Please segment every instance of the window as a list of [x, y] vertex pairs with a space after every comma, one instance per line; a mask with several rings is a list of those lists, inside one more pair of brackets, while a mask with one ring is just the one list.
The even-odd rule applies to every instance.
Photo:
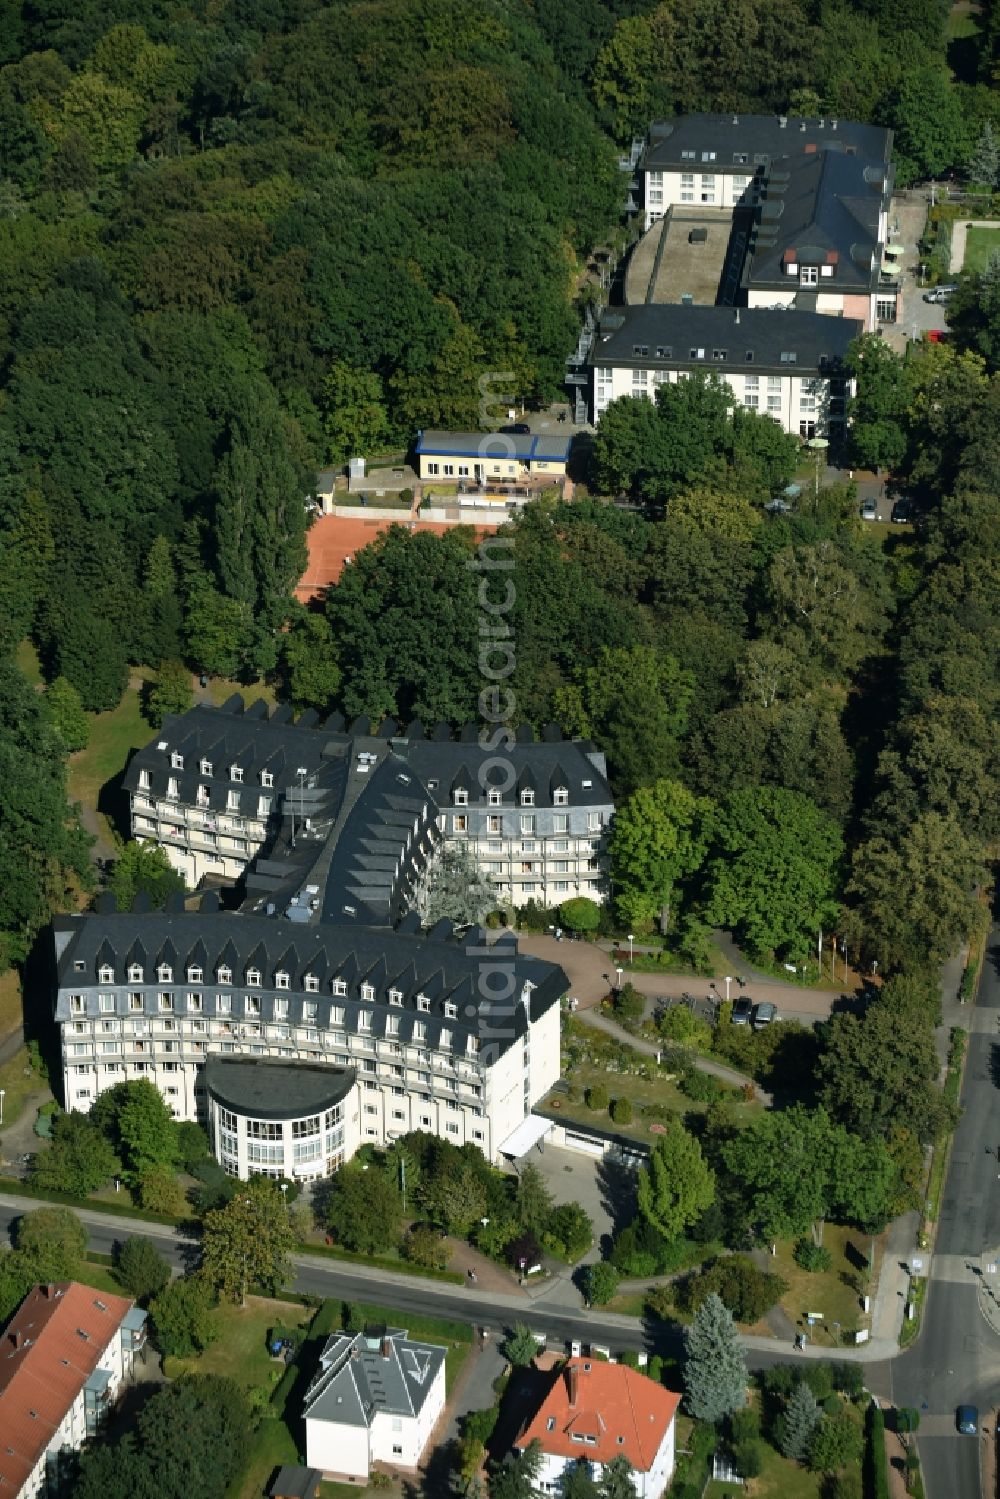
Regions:
[[361, 985], [361, 999], [368, 1002], [373, 1002], [375, 998], [375, 991], [374, 986], [366, 982]]
[[489, 816], [487, 819], [487, 832], [491, 834], [500, 834], [502, 830], [502, 818], [499, 816]]
[[728, 356], [728, 351], [725, 349], [713, 349], [713, 359], [721, 362], [727, 360]]
[[588, 826], [589, 830], [594, 831], [600, 830], [602, 826], [602, 814], [598, 812], [593, 812], [588, 815]]
[[133, 993], [129, 995], [129, 1008], [130, 1012], [141, 1012], [143, 1009], [143, 997], [141, 993]]
[[160, 964], [157, 969], [157, 978], [159, 982], [168, 983], [172, 982], [172, 969], [170, 965], [166, 964]]
[[710, 162], [716, 160], [716, 152], [713, 150], [701, 152], [701, 158], [702, 162]]
[[705, 348], [692, 347], [689, 356], [691, 360], [703, 360], [705, 357]]
[[308, 974], [304, 976], [303, 984], [305, 992], [310, 993], [317, 993], [319, 989], [319, 978], [314, 975]]
[[273, 773], [265, 770], [261, 772], [261, 786], [265, 788], [269, 788], [273, 787], [274, 781]]
[[229, 769], [229, 778], [234, 782], [240, 784], [243, 782], [244, 773], [242, 767], [236, 764], [232, 764]]
[[211, 777], [213, 774], [213, 766], [210, 760], [202, 758], [200, 762], [200, 774]]
[[161, 1013], [170, 1012], [173, 1010], [173, 995], [166, 993], [160, 993], [158, 996], [158, 1008]]
[[558, 787], [554, 789], [553, 800], [555, 806], [563, 806], [568, 805], [569, 795], [568, 788], [564, 787]]
[[794, 351], [782, 351], [780, 354], [780, 362], [783, 364], [797, 364], [797, 353]]
[[347, 985], [346, 981], [340, 978], [335, 978], [332, 982], [332, 993], [337, 996], [346, 996], [347, 992]]
[[818, 267], [814, 265], [803, 265], [800, 269], [800, 285], [817, 285], [819, 277]]
[[247, 995], [245, 998], [245, 1015], [252, 1017], [259, 1017], [261, 1010], [261, 1002], [259, 997]]
[[453, 801], [455, 806], [468, 806], [468, 791], [464, 788], [456, 788], [453, 794]]
[[186, 996], [186, 1008], [189, 1013], [199, 1014], [202, 1010], [202, 997], [200, 993], [188, 993]]
[[743, 403], [745, 408], [754, 411], [758, 410], [759, 406], [759, 395], [757, 392], [748, 390], [745, 394]]
[[526, 788], [521, 791], [520, 799], [521, 805], [527, 807], [534, 806], [535, 802], [535, 793], [533, 789]]
[[425, 1013], [429, 1013], [431, 1005], [430, 999], [423, 995], [418, 995], [417, 1000], [417, 1005], [418, 1011]]
[[769, 394], [767, 398], [767, 409], [769, 413], [780, 413], [782, 406], [781, 396], [777, 394]]
[[246, 970], [246, 983], [251, 986], [258, 987], [261, 985], [262, 979], [261, 971], [255, 967], [251, 967]]
[[277, 971], [274, 976], [275, 982], [275, 988], [281, 990], [287, 990], [290, 985], [290, 975], [285, 971]]
[[270, 814], [272, 803], [272, 797], [261, 795], [258, 797], [257, 814], [258, 818], [267, 818]]
[[187, 979], [189, 983], [199, 983], [203, 982], [203, 970], [201, 966], [197, 965], [190, 965], [187, 970]]
[[648, 345], [638, 345], [633, 345], [633, 357], [648, 357]]
[[147, 790], [151, 789], [151, 783], [150, 772], [146, 770], [141, 770], [139, 774], [139, 785], [140, 789]]
[[231, 996], [227, 994], [220, 994], [217, 998], [217, 1012], [221, 1015], [228, 1015], [231, 1011]]
[[289, 1002], [287, 998], [275, 999], [274, 1006], [274, 1017], [279, 1020], [287, 1018], [289, 1013]]
[[241, 802], [240, 793], [229, 789], [227, 796], [227, 810], [231, 812], [239, 812]]
[[454, 465], [447, 463], [443, 465], [443, 471], [445, 476], [454, 476]]
[[487, 794], [487, 801], [489, 806], [497, 806], [501, 805], [502, 799], [501, 792], [495, 789], [490, 789]]
[[535, 817], [528, 815], [522, 815], [520, 819], [520, 830], [522, 835], [534, 835], [535, 831]]
[[128, 973], [128, 978], [130, 982], [143, 982], [144, 976], [142, 965], [137, 963], [129, 964]]
[[370, 1031], [372, 1027], [372, 1019], [371, 1012], [365, 1011], [361, 1011], [358, 1017], [358, 1026], [360, 1031]]
[[171, 767], [175, 769], [184, 769], [184, 756], [178, 752], [174, 751], [171, 755]]
[[444, 1002], [443, 1011], [445, 1018], [453, 1019], [457, 1018], [457, 1006], [451, 1002]]
[[733, 155], [733, 163], [738, 165], [747, 164], [749, 159], [747, 152], [735, 152]]
[[318, 1007], [316, 1001], [305, 1001], [303, 1004], [303, 1009], [302, 1013], [304, 1022], [312, 1022], [317, 1019]]
[[226, 965], [222, 965], [217, 970], [216, 978], [218, 983], [227, 985], [232, 983], [232, 971], [230, 967]]
[[435, 476], [439, 475], [440, 471], [440, 465], [437, 463], [428, 463], [427, 468], [429, 474]]
[[388, 997], [390, 1005], [397, 1006], [401, 1006], [403, 1002], [403, 997], [402, 992], [394, 988], [388, 991]]
[[454, 815], [452, 821], [453, 827], [453, 831], [457, 833], [464, 833], [468, 831], [468, 816], [464, 815]]

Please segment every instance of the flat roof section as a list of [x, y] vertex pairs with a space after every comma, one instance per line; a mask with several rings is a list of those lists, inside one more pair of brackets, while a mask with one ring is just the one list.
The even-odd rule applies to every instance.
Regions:
[[205, 1079], [209, 1092], [215, 1101], [242, 1115], [285, 1121], [328, 1109], [343, 1101], [356, 1083], [355, 1069], [344, 1069], [276, 1059], [233, 1058], [210, 1054], [205, 1062]]
[[655, 266], [645, 301], [658, 304], [678, 304], [685, 294], [690, 295], [695, 305], [713, 305], [718, 301], [723, 269], [726, 261], [733, 225], [733, 215], [729, 209], [703, 210], [675, 209], [666, 221], [665, 238]]

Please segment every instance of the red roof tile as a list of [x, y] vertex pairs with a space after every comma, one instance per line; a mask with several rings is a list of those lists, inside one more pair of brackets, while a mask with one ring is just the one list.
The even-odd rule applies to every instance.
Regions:
[[35, 1466], [134, 1302], [72, 1282], [63, 1282], [45, 1287], [37, 1286], [27, 1295], [0, 1338], [0, 1495], [17, 1494]]
[[623, 1454], [637, 1472], [648, 1472], [679, 1407], [680, 1397], [646, 1376], [627, 1367], [581, 1358], [571, 1358], [555, 1376], [541, 1407], [522, 1432], [516, 1444], [521, 1449], [537, 1438], [544, 1453], [571, 1458], [584, 1458], [603, 1465]]

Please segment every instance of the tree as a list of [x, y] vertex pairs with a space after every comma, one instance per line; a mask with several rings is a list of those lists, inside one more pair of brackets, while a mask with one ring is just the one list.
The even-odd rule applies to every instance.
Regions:
[[261, 1286], [267, 1294], [274, 1294], [286, 1283], [291, 1272], [290, 1256], [295, 1247], [295, 1237], [290, 1224], [284, 1198], [275, 1180], [253, 1176], [225, 1207], [206, 1214], [203, 1224], [202, 1247], [202, 1273], [223, 1299], [243, 1303], [251, 1286]]
[[699, 1143], [684, 1128], [676, 1116], [672, 1116], [665, 1127], [665, 1133], [657, 1138], [650, 1153], [649, 1164], [639, 1170], [637, 1192], [639, 1212], [668, 1242], [677, 1238], [714, 1202], [715, 1180], [712, 1170], [704, 1159]]
[[414, 896], [415, 905], [420, 914], [422, 926], [429, 928], [444, 918], [461, 927], [479, 925], [500, 904], [495, 884], [483, 873], [471, 848], [464, 844], [446, 844], [425, 867]]
[[388, 418], [382, 379], [376, 372], [352, 367], [342, 361], [335, 361], [323, 383], [325, 406], [324, 429], [328, 444], [327, 455], [331, 464], [342, 465], [351, 457], [370, 455], [379, 450], [388, 433]]
[[288, 696], [294, 707], [301, 709], [312, 707], [327, 713], [339, 693], [342, 680], [331, 626], [323, 614], [302, 610], [293, 615], [292, 624], [283, 639], [282, 651], [285, 680]]
[[532, 1364], [538, 1352], [538, 1343], [534, 1335], [526, 1325], [518, 1322], [501, 1346], [501, 1351], [510, 1364], [516, 1367], [527, 1367]]
[[598, 1487], [599, 1499], [636, 1499], [636, 1490], [632, 1475], [633, 1469], [628, 1459], [622, 1455], [614, 1457], [604, 1465]]
[[849, 368], [857, 383], [857, 395], [850, 404], [850, 442], [857, 467], [894, 469], [902, 461], [907, 445], [904, 418], [909, 403], [903, 361], [878, 334], [861, 334], [848, 351]]
[[628, 1097], [616, 1097], [611, 1103], [611, 1118], [614, 1123], [623, 1126], [629, 1125], [632, 1121], [633, 1113], [631, 1101]]
[[158, 1296], [170, 1281], [170, 1267], [168, 1262], [149, 1239], [141, 1236], [130, 1236], [118, 1247], [116, 1261], [116, 1273], [126, 1291], [139, 1301], [146, 1302]]
[[[148, 1467], [150, 1479], [148, 1492], [169, 1499], [219, 1499], [244, 1465], [247, 1436], [254, 1424], [245, 1389], [233, 1379], [212, 1375], [185, 1375], [157, 1391], [141, 1409], [136, 1418], [138, 1448]], [[183, 1442], [178, 1442], [178, 1432], [184, 1433]]]
[[780, 1433], [780, 1444], [783, 1454], [788, 1458], [800, 1462], [805, 1461], [821, 1418], [821, 1413], [813, 1392], [804, 1381], [800, 1381], [795, 1387], [784, 1413]]
[[576, 897], [563, 903], [559, 909], [560, 921], [571, 931], [584, 934], [598, 930], [600, 911], [596, 903], [588, 897]]
[[723, 1143], [720, 1155], [729, 1174], [737, 1181], [751, 1221], [765, 1238], [794, 1237], [808, 1230], [813, 1223], [825, 1215], [828, 1201], [829, 1163], [832, 1142], [830, 1120], [823, 1110], [808, 1110], [798, 1105], [780, 1112], [768, 1113]]
[[185, 635], [188, 658], [198, 663], [201, 670], [212, 675], [236, 678], [243, 671], [255, 676], [253, 659], [257, 638], [252, 606], [244, 600], [230, 597], [215, 589], [202, 578], [189, 592], [185, 621]]
[[152, 909], [164, 907], [168, 895], [184, 893], [186, 889], [183, 877], [170, 863], [165, 850], [155, 843], [134, 841], [126, 844], [112, 868], [107, 887], [115, 895], [119, 911], [127, 911], [132, 908], [136, 895], [141, 891], [147, 895]]
[[149, 683], [145, 696], [145, 715], [153, 728], [159, 728], [168, 714], [180, 715], [188, 711], [193, 704], [194, 696], [191, 674], [181, 662], [168, 660], [162, 664]]
[[490, 1499], [537, 1499], [538, 1492], [537, 1483], [541, 1471], [542, 1457], [540, 1442], [536, 1439], [524, 1450], [491, 1470], [490, 1481]]
[[586, 1103], [588, 1108], [596, 1112], [603, 1112], [608, 1109], [609, 1099], [607, 1089], [603, 1084], [594, 1083], [586, 1091]]
[[449, 1248], [437, 1230], [426, 1224], [419, 1224], [412, 1227], [403, 1240], [403, 1253], [407, 1260], [424, 1268], [446, 1269], [449, 1258]]
[[517, 1219], [522, 1228], [539, 1235], [548, 1225], [554, 1206], [554, 1199], [540, 1170], [529, 1161], [522, 1166], [518, 1174], [514, 1202]]
[[688, 1306], [696, 1310], [710, 1294], [717, 1294], [738, 1322], [751, 1325], [761, 1320], [776, 1303], [788, 1288], [788, 1284], [779, 1276], [762, 1271], [747, 1256], [733, 1255], [715, 1260], [690, 1282], [684, 1291]]
[[402, 1217], [401, 1199], [395, 1185], [382, 1171], [370, 1169], [366, 1172], [353, 1165], [341, 1169], [333, 1180], [327, 1212], [327, 1223], [334, 1238], [349, 1249], [368, 1254], [374, 1254], [398, 1242]]
[[112, 1142], [123, 1160], [128, 1180], [137, 1186], [146, 1171], [155, 1166], [173, 1167], [178, 1159], [177, 1125], [161, 1093], [150, 1080], [140, 1080], [119, 1083], [100, 1094], [91, 1111], [91, 1116]]
[[861, 1428], [845, 1411], [824, 1416], [813, 1436], [808, 1451], [808, 1463], [811, 1470], [833, 1474], [845, 1468], [857, 1468], [861, 1463], [863, 1440]]
[[621, 1276], [614, 1266], [604, 1261], [597, 1261], [585, 1267], [584, 1276], [584, 1285], [587, 1301], [592, 1306], [604, 1306], [614, 1299], [619, 1287]]
[[591, 1465], [586, 1459], [582, 1459], [564, 1470], [561, 1481], [561, 1491], [562, 1499], [600, 1499], [599, 1490], [591, 1472]]
[[67, 751], [74, 752], [85, 748], [89, 740], [90, 730], [90, 721], [83, 708], [79, 691], [64, 677], [60, 676], [53, 681], [46, 691], [46, 701], [56, 729]]
[[676, 886], [698, 870], [707, 852], [707, 825], [711, 802], [695, 796], [677, 781], [662, 779], [638, 790], [616, 811], [609, 843], [618, 916], [631, 929], [648, 930], [657, 919], [662, 925], [672, 905]]
[[186, 1201], [184, 1190], [171, 1166], [160, 1163], [147, 1165], [142, 1171], [137, 1180], [139, 1201], [143, 1209], [171, 1218], [180, 1217], [184, 1212]]
[[121, 1171], [121, 1164], [105, 1135], [90, 1117], [76, 1112], [56, 1114], [52, 1127], [52, 1142], [49, 1149], [37, 1153], [32, 1167], [31, 1180], [34, 1185], [49, 1191], [61, 1191], [77, 1197], [85, 1197], [107, 1183]]
[[685, 1350], [684, 1382], [688, 1408], [695, 1419], [714, 1423], [746, 1405], [748, 1376], [746, 1364], [731, 1314], [717, 1295], [711, 1294], [702, 1305], [684, 1334]]
[[156, 1342], [165, 1355], [187, 1357], [208, 1347], [215, 1339], [217, 1332], [211, 1314], [216, 1301], [213, 1289], [201, 1272], [168, 1282], [150, 1304], [150, 1315]]
[[32, 1279], [43, 1282], [75, 1279], [87, 1247], [87, 1234], [85, 1228], [73, 1212], [63, 1207], [45, 1207], [30, 1212], [18, 1221], [16, 1247], [18, 1252], [32, 1268]]
[[817, 930], [830, 928], [837, 911], [835, 900], [843, 840], [835, 824], [804, 795], [776, 788], [733, 792], [720, 806], [711, 826], [711, 852], [704, 868], [706, 914], [710, 922], [732, 929], [754, 952], [785, 952], [798, 958], [812, 949]]

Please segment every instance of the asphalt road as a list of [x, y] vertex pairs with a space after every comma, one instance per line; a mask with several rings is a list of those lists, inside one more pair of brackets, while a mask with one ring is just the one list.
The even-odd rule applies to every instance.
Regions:
[[984, 1416], [1000, 1399], [1000, 1342], [979, 1311], [976, 1276], [964, 1264], [978, 1264], [984, 1251], [1000, 1247], [1000, 1114], [994, 1073], [1000, 1080], [1000, 927], [993, 927], [977, 1007], [969, 1012], [970, 1037], [962, 1103], [964, 1112], [956, 1134], [940, 1220], [922, 1333], [913, 1350], [894, 1360], [890, 1368], [894, 1401], [921, 1410], [919, 1442], [928, 1499], [979, 1499], [982, 1438], [959, 1437], [955, 1424], [956, 1405], [966, 1402], [977, 1405]]

